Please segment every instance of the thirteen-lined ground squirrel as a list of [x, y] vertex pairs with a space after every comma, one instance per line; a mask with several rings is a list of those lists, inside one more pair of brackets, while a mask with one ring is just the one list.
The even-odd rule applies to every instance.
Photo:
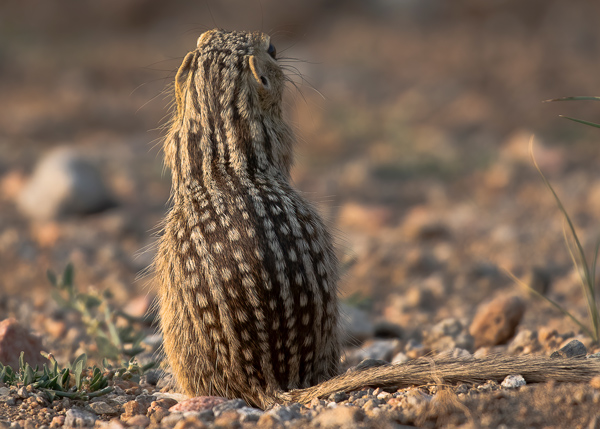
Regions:
[[290, 184], [293, 138], [280, 110], [285, 78], [269, 38], [265, 34], [211, 30], [198, 39], [197, 49], [186, 56], [175, 78], [176, 111], [164, 144], [165, 160], [172, 173], [172, 207], [167, 216], [155, 264], [159, 285], [160, 317], [166, 355], [180, 386], [190, 395], [209, 394], [243, 398], [251, 404], [263, 407], [286, 400], [305, 402], [343, 390], [350, 391], [364, 386], [403, 386], [443, 380], [447, 382], [471, 382], [500, 379], [509, 374], [521, 374], [529, 381], [582, 381], [600, 373], [600, 364], [594, 359], [550, 359], [543, 357], [500, 357], [439, 360], [417, 359], [404, 365], [373, 368], [336, 376], [340, 352], [337, 334], [338, 313], [336, 292], [337, 268], [331, 237], [317, 213]]
[[164, 145], [166, 162], [172, 172], [172, 208], [167, 216], [157, 261], [160, 290], [161, 323], [165, 350], [178, 381], [188, 394], [215, 394], [241, 397], [249, 402], [263, 406], [270, 404], [275, 391], [311, 386], [336, 374], [339, 357], [336, 292], [337, 264], [330, 235], [316, 211], [289, 183], [293, 138], [289, 127], [282, 117], [281, 102], [285, 79], [269, 37], [263, 34], [212, 30], [198, 38], [197, 49], [187, 55], [176, 76], [177, 111]]

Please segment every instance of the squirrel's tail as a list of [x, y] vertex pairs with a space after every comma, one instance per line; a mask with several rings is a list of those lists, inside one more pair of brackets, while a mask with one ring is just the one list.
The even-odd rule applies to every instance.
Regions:
[[432, 382], [453, 384], [460, 383], [482, 383], [488, 380], [502, 381], [506, 376], [520, 374], [529, 383], [545, 382], [552, 380], [559, 382], [589, 382], [592, 377], [600, 375], [600, 360], [593, 358], [551, 358], [544, 356], [517, 356], [494, 355], [481, 358], [445, 358], [441, 359], [425, 358], [414, 359], [403, 364], [389, 365], [348, 372], [308, 388], [292, 390], [278, 395], [281, 401], [308, 403], [315, 398], [323, 398], [340, 391], [350, 392], [368, 387], [397, 388], [424, 385]]

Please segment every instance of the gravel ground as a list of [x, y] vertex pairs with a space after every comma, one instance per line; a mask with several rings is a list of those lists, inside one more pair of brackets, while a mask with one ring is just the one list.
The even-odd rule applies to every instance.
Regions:
[[[563, 223], [554, 201], [530, 163], [528, 140], [535, 133], [535, 156], [572, 217], [588, 255], [600, 230], [600, 153], [597, 130], [557, 118], [561, 114], [594, 121], [594, 103], [539, 103], [559, 96], [597, 94], [600, 51], [599, 5], [585, 0], [482, 3], [476, 0], [445, 1], [301, 2], [219, 2], [208, 7], [197, 2], [96, 2], [85, 0], [65, 11], [40, 3], [35, 10], [9, 1], [0, 5], [0, 275], [0, 321], [11, 317], [41, 337], [43, 348], [64, 365], [85, 351], [91, 364], [100, 364], [103, 356], [80, 315], [53, 300], [46, 270], [61, 272], [70, 261], [75, 268], [75, 285], [82, 293], [112, 293], [107, 303], [131, 316], [140, 318], [150, 310], [154, 295], [152, 278], [144, 273], [153, 258], [157, 227], [166, 210], [170, 183], [161, 163], [159, 127], [170, 99], [161, 92], [202, 30], [214, 27], [269, 30], [280, 53], [307, 61], [294, 63], [306, 81], [295, 75], [300, 91], [291, 88], [285, 102], [299, 138], [294, 181], [319, 208], [335, 232], [343, 270], [340, 293], [351, 334], [345, 340], [344, 370], [368, 358], [400, 363], [423, 356], [481, 356], [497, 352], [511, 355], [550, 354], [576, 339], [593, 355], [600, 349], [576, 323], [515, 284], [504, 272], [506, 268], [588, 324], [585, 298], [563, 238]], [[366, 390], [339, 395], [304, 406], [295, 404], [260, 412], [234, 399], [200, 411], [168, 411], [184, 400], [167, 382], [153, 375], [138, 382], [114, 379], [114, 392], [89, 401], [55, 400], [51, 404], [42, 392], [0, 385], [0, 425], [14, 428], [78, 426], [141, 427], [436, 427], [596, 427], [600, 383], [500, 386], [501, 380], [478, 385], [420, 386], [398, 391]], [[133, 327], [144, 335], [142, 361], [160, 358], [158, 338], [150, 320], [136, 320]], [[82, 180], [80, 165], [96, 173]], [[70, 178], [90, 186], [82, 190], [71, 185]], [[40, 169], [65, 180], [47, 180]], [[97, 197], [83, 205], [80, 194]], [[37, 186], [33, 205], [26, 201]]]

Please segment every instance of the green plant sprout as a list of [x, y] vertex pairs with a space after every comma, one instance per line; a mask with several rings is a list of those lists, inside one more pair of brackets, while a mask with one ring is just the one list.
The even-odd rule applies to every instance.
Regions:
[[[62, 307], [74, 310], [80, 314], [88, 335], [96, 342], [100, 355], [113, 361], [126, 361], [135, 356], [145, 349], [140, 344], [144, 337], [144, 333], [135, 329], [133, 322], [145, 321], [125, 314], [115, 309], [110, 305], [109, 301], [112, 296], [108, 290], [103, 293], [84, 293], [78, 292], [74, 285], [74, 270], [72, 264], [68, 264], [60, 277], [48, 269], [47, 276], [53, 287], [52, 295], [56, 302]], [[117, 326], [116, 321], [118, 317], [122, 317], [127, 322], [125, 326]]]
[[49, 360], [49, 365], [44, 363], [41, 370], [37, 366], [33, 369], [24, 359], [24, 353], [21, 352], [19, 360], [19, 371], [14, 371], [10, 366], [0, 363], [0, 381], [8, 385], [15, 385], [31, 386], [44, 392], [51, 403], [57, 397], [67, 397], [73, 399], [85, 400], [110, 393], [114, 388], [108, 385], [107, 371], [101, 371], [97, 366], [87, 367], [87, 357], [85, 353], [78, 356], [74, 361], [63, 368], [59, 368], [58, 363], [52, 354], [41, 352], [43, 356]]

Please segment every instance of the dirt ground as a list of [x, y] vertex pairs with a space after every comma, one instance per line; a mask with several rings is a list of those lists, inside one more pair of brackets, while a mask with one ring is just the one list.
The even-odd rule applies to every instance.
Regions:
[[[31, 5], [3, 2], [0, 11], [0, 320], [11, 316], [38, 332], [57, 355], [70, 360], [82, 345], [78, 341], [66, 347], [63, 341], [73, 322], [50, 298], [46, 269], [61, 271], [68, 262], [74, 263], [78, 286], [112, 291], [116, 306], [149, 301], [154, 294], [151, 277], [139, 275], [152, 262], [157, 226], [166, 211], [170, 180], [161, 163], [160, 138], [170, 97], [165, 91], [184, 55], [194, 47], [199, 33], [213, 27], [268, 31], [281, 56], [298, 59], [288, 71], [297, 85], [286, 93], [286, 110], [299, 138], [293, 181], [319, 208], [335, 232], [343, 268], [340, 298], [366, 311], [377, 326], [396, 326], [402, 344], [426, 339], [433, 325], [453, 317], [468, 327], [479, 305], [501, 295], [521, 295], [527, 309], [517, 331], [533, 334], [555, 330], [560, 338], [582, 337], [579, 327], [553, 308], [523, 292], [502, 270], [507, 269], [524, 279], [542, 278], [542, 292], [587, 322], [585, 299], [563, 238], [563, 221], [554, 201], [532, 165], [528, 152], [529, 137], [535, 135], [535, 157], [570, 213], [587, 253], [591, 254], [600, 229], [600, 131], [562, 119], [559, 114], [600, 122], [594, 102], [542, 103], [546, 99], [575, 95], [597, 95], [600, 64], [600, 2], [545, 0], [485, 2], [474, 0], [336, 1], [276, 2], [271, 0], [210, 2], [108, 1], [71, 1], [59, 8], [45, 1]], [[597, 427], [597, 391], [589, 386], [553, 385], [551, 390], [531, 386], [497, 399], [493, 394], [469, 396], [445, 418], [439, 409], [433, 419], [417, 419], [409, 423], [426, 426], [525, 427]], [[66, 146], [80, 150], [99, 168], [116, 202], [112, 208], [96, 214], [41, 221], [24, 216], [15, 203], [36, 163], [54, 148]], [[525, 351], [547, 353], [551, 349], [539, 346]], [[588, 352], [598, 351], [588, 339]]]

